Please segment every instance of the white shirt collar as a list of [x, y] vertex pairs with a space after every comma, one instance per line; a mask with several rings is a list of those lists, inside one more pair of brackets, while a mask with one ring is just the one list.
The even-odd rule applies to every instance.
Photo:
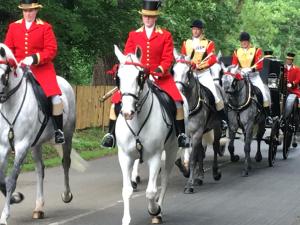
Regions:
[[146, 36], [147, 34], [147, 36], [149, 40], [154, 29], [155, 25], [154, 25], [151, 27], [150, 28], [145, 26]]
[[29, 22], [25, 21], [25, 25], [27, 30], [29, 30], [33, 22]]

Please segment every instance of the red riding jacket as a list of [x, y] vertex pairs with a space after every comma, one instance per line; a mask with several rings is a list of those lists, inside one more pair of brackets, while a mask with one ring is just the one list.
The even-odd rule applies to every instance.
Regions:
[[[146, 34], [144, 27], [141, 27], [140, 29], [130, 32], [125, 47], [124, 54], [135, 53], [136, 47], [141, 47], [142, 53], [141, 64], [150, 67], [150, 71], [153, 71], [159, 67], [163, 71], [163, 76], [156, 80], [155, 82], [159, 87], [170, 95], [174, 101], [182, 101], [181, 95], [176, 86], [172, 76], [169, 72], [169, 69], [172, 64], [174, 58], [173, 55], [173, 49], [174, 47], [172, 38], [171, 33], [166, 30], [162, 29], [158, 27], [155, 27], [149, 39]], [[120, 92], [116, 92], [112, 98], [112, 103], [118, 103], [121, 101], [121, 97]]]
[[285, 67], [285, 71], [284, 69], [285, 77], [287, 79], [288, 83], [291, 83], [292, 85], [292, 87], [287, 89], [289, 90], [288, 91], [295, 94], [300, 98], [300, 92], [299, 88], [300, 80], [300, 68], [294, 65], [293, 64], [289, 70], [286, 65]]
[[61, 91], [58, 85], [56, 78], [56, 73], [52, 61], [56, 55], [57, 49], [57, 45], [55, 36], [53, 31], [51, 25], [37, 18], [32, 24], [28, 31], [25, 25], [25, 21], [26, 20], [22, 19], [17, 21], [10, 24], [4, 43], [11, 49], [17, 60], [19, 62], [28, 56], [34, 56], [36, 64], [32, 65], [31, 69], [37, 80], [41, 86], [45, 93], [47, 97], [57, 95], [61, 95]]

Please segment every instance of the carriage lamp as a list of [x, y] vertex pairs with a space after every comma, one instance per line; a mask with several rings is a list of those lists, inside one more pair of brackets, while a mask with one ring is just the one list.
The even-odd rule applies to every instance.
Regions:
[[272, 89], [277, 89], [279, 85], [279, 79], [275, 73], [271, 73], [270, 75], [269, 73], [268, 80], [268, 87]]

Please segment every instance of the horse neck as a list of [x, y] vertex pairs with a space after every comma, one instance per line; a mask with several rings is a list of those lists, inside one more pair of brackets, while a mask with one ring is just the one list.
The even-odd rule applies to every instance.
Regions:
[[194, 107], [197, 103], [199, 99], [200, 95], [199, 97], [200, 89], [199, 91], [200, 85], [200, 84], [198, 80], [193, 76], [190, 81], [190, 84], [192, 80], [193, 85], [189, 87], [189, 92], [185, 94], [186, 98], [189, 103], [190, 108], [191, 107]]
[[148, 113], [151, 105], [152, 97], [150, 96], [151, 94], [151, 92], [147, 82], [145, 82], [144, 86], [140, 95], [138, 102], [139, 105], [141, 105], [140, 112], [137, 114], [142, 115]]
[[[19, 83], [20, 82], [22, 82], [19, 87], [14, 94], [10, 96], [6, 102], [2, 104], [2, 106], [1, 111], [7, 115], [9, 119], [9, 117], [14, 117], [16, 112], [20, 109], [22, 102], [23, 101], [26, 89], [26, 79], [19, 75], [17, 77], [12, 73], [8, 76], [10, 76], [9, 83], [9, 90], [7, 91], [10, 91], [16, 87]], [[28, 84], [27, 88], [27, 92], [28, 92], [29, 86]], [[25, 94], [28, 95], [28, 94], [29, 93]]]
[[240, 106], [246, 103], [249, 96], [248, 84], [250, 84], [245, 80], [241, 80], [243, 81], [238, 81], [237, 87], [238, 93], [235, 93], [230, 96], [230, 102], [237, 106]]

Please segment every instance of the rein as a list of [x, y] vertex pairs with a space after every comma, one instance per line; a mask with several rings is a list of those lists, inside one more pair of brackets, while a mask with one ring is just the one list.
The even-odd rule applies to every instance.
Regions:
[[[15, 117], [12, 123], [8, 120], [8, 118], [4, 115], [2, 111], [0, 109], [0, 113], [4, 120], [6, 121], [10, 128], [8, 134], [8, 138], [11, 149], [13, 153], [15, 152], [14, 141], [14, 126], [19, 115], [23, 107], [26, 97], [27, 93], [27, 89], [28, 85], [27, 79], [26, 78], [26, 83], [25, 90], [21, 104]], [[18, 90], [23, 80], [24, 76], [25, 75], [23, 75], [20, 81], [17, 86], [10, 91], [8, 96], [5, 101], [1, 102], [2, 103], [6, 102], [9, 98], [11, 96]]]

